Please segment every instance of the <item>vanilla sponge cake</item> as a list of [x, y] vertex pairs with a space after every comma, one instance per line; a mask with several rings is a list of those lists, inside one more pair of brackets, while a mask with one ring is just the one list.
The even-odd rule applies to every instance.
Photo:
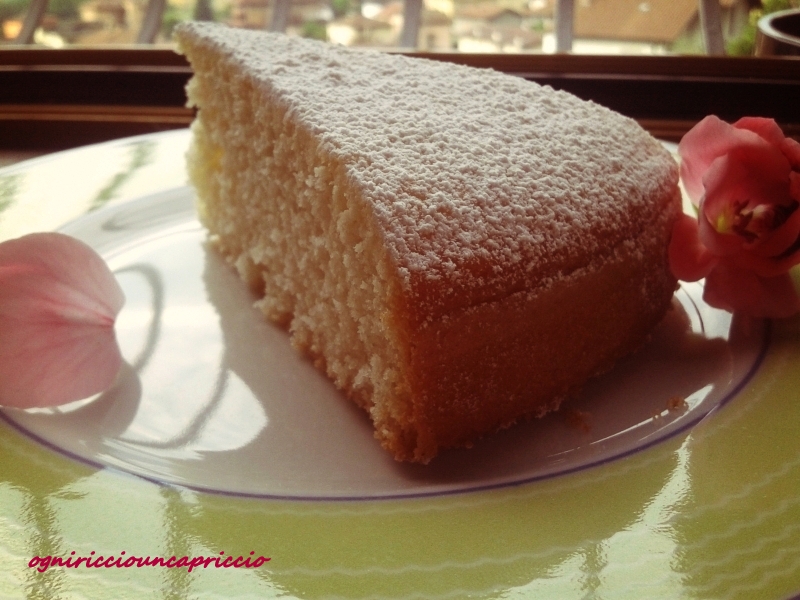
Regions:
[[676, 163], [661, 145], [630, 119], [565, 93], [497, 72], [382, 53], [336, 47], [319, 42], [204, 23], [179, 25], [176, 38], [195, 71], [186, 92], [198, 110], [189, 157], [190, 176], [197, 190], [200, 216], [214, 244], [261, 298], [256, 304], [268, 318], [289, 328], [293, 344], [309, 355], [342, 391], [370, 414], [378, 440], [399, 460], [427, 463], [440, 449], [471, 445], [476, 439], [528, 417], [543, 415], [642, 342], [669, 306], [676, 283], [668, 270], [666, 250], [672, 223], [680, 209]]

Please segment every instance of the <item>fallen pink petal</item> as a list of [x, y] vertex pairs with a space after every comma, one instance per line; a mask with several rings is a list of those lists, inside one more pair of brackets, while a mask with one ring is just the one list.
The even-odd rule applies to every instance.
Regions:
[[123, 362], [114, 332], [115, 320], [124, 302], [122, 290], [103, 259], [83, 242], [59, 233], [38, 233], [0, 243], [0, 405], [21, 408], [54, 406], [89, 397], [111, 387]]

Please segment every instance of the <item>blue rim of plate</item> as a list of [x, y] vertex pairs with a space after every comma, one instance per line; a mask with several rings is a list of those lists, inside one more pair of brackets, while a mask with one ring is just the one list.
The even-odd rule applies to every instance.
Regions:
[[[613, 455], [562, 470], [490, 484], [481, 484], [450, 490], [368, 496], [314, 496], [263, 494], [248, 492], [238, 492], [164, 481], [157, 478], [100, 463], [72, 453], [31, 432], [16, 422], [4, 412], [0, 411], [0, 417], [15, 430], [26, 437], [64, 457], [93, 468], [115, 472], [168, 488], [179, 488], [226, 497], [297, 502], [366, 502], [430, 498], [470, 494], [517, 487], [581, 472], [615, 462], [645, 451], [689, 431], [701, 421], [722, 408], [730, 402], [749, 384], [760, 369], [768, 353], [772, 337], [772, 322], [764, 319], [760, 347], [747, 373], [715, 404], [664, 435]], [[787, 600], [800, 600], [799, 595]]]

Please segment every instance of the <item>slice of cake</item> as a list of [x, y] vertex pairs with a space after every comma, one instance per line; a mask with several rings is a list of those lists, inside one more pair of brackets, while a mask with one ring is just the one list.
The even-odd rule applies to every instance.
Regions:
[[310, 356], [351, 399], [370, 413], [378, 440], [399, 460], [428, 462], [440, 449], [471, 445], [476, 439], [528, 417], [542, 415], [640, 344], [666, 311], [676, 284], [668, 269], [666, 250], [672, 222], [680, 210], [676, 165], [668, 153], [636, 123], [590, 102], [494, 71], [333, 46], [285, 36], [192, 22], [177, 28], [177, 37], [196, 74], [187, 87], [190, 103], [199, 108], [189, 160], [191, 178], [197, 190], [200, 215], [215, 245], [262, 298], [257, 305], [272, 320], [288, 327], [294, 345]]

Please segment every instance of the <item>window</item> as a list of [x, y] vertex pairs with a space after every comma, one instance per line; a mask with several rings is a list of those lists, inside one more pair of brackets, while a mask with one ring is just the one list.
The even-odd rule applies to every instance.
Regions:
[[471, 52], [542, 52], [571, 51], [578, 54], [753, 54], [757, 17], [783, 9], [800, 8], [800, 0], [518, 0], [502, 2], [487, 0], [289, 0], [4, 0], [0, 8], [3, 43], [20, 43], [55, 48], [90, 45], [169, 44], [171, 30], [177, 22], [190, 19], [219, 21], [238, 27], [275, 30], [350, 45], [417, 48], [427, 50], [459, 50]]
[[[402, 44], [425, 56], [501, 70], [556, 87], [598, 102], [636, 119], [657, 136], [674, 141], [703, 116], [714, 113], [730, 121], [749, 114], [775, 118], [789, 135], [800, 136], [800, 61], [792, 59], [699, 56], [703, 40], [700, 13], [694, 0], [518, 0], [515, 6], [463, 0], [359, 0], [158, 0], [1, 0], [0, 15], [5, 42], [0, 45], [0, 150], [22, 156], [138, 134], [188, 126], [194, 114], [185, 105], [184, 87], [191, 70], [170, 44], [170, 31], [178, 21], [194, 18], [212, 19], [242, 27], [284, 29], [287, 33], [331, 41], [395, 49]], [[742, 37], [740, 26], [745, 16], [752, 25], [754, 14], [732, 0], [718, 0], [720, 31], [727, 44]], [[761, 7], [768, 11], [800, 0], [746, 0], [753, 2], [784, 2]], [[614, 6], [627, 11], [627, 20], [614, 19]], [[29, 31], [30, 44], [11, 44]], [[573, 19], [559, 21], [558, 14], [573, 10]], [[565, 44], [574, 51], [559, 52]]]

